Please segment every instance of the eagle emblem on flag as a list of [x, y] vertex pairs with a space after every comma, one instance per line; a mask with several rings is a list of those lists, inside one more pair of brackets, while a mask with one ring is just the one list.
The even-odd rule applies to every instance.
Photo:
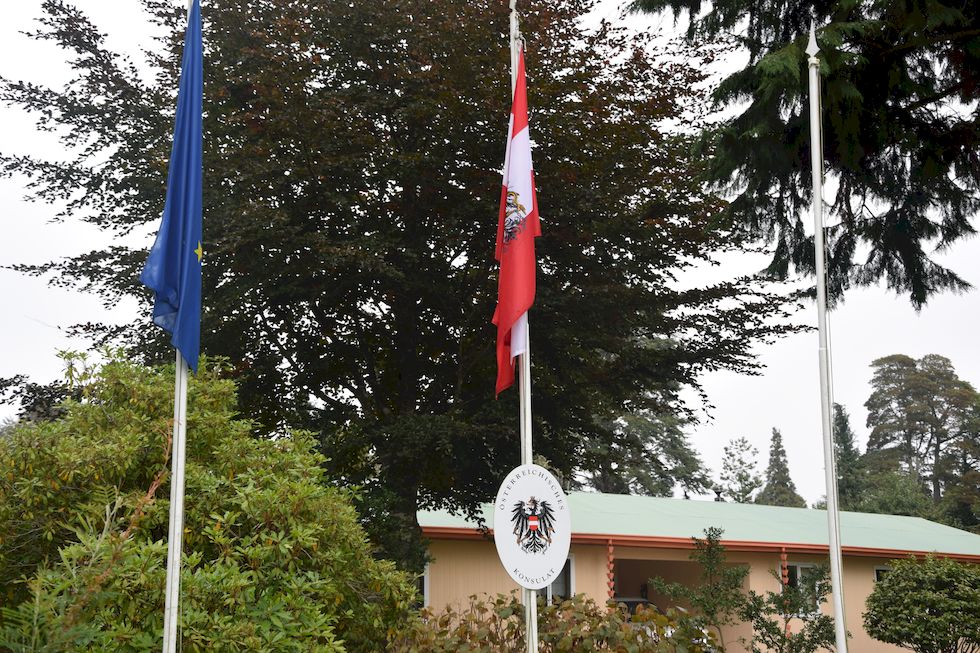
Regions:
[[508, 191], [506, 195], [505, 214], [503, 234], [504, 247], [508, 243], [516, 239], [520, 233], [524, 230], [527, 220], [527, 212], [525, 206], [520, 203], [520, 195], [514, 191]]
[[513, 505], [511, 521], [514, 525], [513, 533], [521, 549], [527, 553], [543, 553], [551, 545], [555, 519], [553, 510], [547, 501], [539, 501], [533, 496], [526, 501], [518, 501]]

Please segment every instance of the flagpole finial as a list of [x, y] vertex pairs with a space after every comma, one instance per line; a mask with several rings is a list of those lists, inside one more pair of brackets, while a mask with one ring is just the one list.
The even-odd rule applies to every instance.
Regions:
[[812, 57], [815, 57], [819, 52], [819, 48], [817, 44], [815, 33], [815, 26], [814, 22], [811, 22], [809, 34], [809, 41], [806, 49], [806, 53]]

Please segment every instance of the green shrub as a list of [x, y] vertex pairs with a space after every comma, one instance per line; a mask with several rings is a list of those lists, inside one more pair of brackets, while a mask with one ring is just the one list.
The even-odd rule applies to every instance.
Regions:
[[831, 589], [828, 565], [819, 565], [809, 578], [803, 579], [795, 586], [782, 584], [782, 577], [779, 571], [773, 570], [772, 574], [781, 584], [779, 591], [767, 591], [761, 594], [750, 590], [741, 609], [741, 619], [752, 624], [753, 638], [746, 644], [752, 653], [814, 653], [822, 650], [833, 651], [835, 646], [835, 627], [833, 617], [822, 612], [821, 608], [826, 602]]
[[[4, 597], [0, 629], [0, 651], [158, 651], [162, 636], [168, 510], [167, 455], [172, 418], [173, 368], [149, 369], [114, 360], [86, 379], [81, 400], [67, 402], [63, 416], [55, 421], [19, 424], [0, 440], [0, 597]], [[382, 651], [410, 614], [416, 595], [411, 579], [386, 562], [375, 559], [346, 492], [326, 486], [313, 440], [303, 432], [266, 439], [251, 437], [252, 424], [235, 418], [235, 388], [214, 365], [204, 364], [189, 386], [184, 555], [182, 579], [182, 651]]]
[[[539, 603], [538, 626], [539, 650], [543, 653], [589, 653], [595, 651], [610, 651], [636, 653], [704, 653], [711, 650], [713, 637], [690, 625], [684, 613], [672, 611], [665, 615], [651, 609], [639, 608], [636, 615], [630, 617], [623, 608], [612, 605], [602, 607], [578, 594], [573, 599], [547, 606]], [[525, 649], [524, 609], [515, 596], [497, 595], [494, 599], [478, 600], [474, 595], [465, 609], [457, 610], [451, 608], [437, 614], [427, 610], [390, 648], [395, 653], [523, 653]]]
[[649, 583], [658, 592], [675, 601], [684, 601], [692, 608], [695, 624], [716, 634], [719, 651], [725, 651], [724, 628], [737, 623], [740, 611], [746, 606], [747, 598], [742, 590], [749, 572], [748, 565], [727, 565], [725, 549], [721, 542], [723, 528], [710, 527], [704, 530], [705, 538], [692, 537], [694, 548], [689, 557], [699, 568], [699, 581], [693, 585], [669, 583], [658, 577], [649, 579]]
[[912, 558], [893, 562], [893, 567], [875, 586], [866, 603], [867, 610], [864, 615], [865, 628], [872, 637], [881, 641], [898, 645], [920, 653], [966, 653], [980, 650], [980, 568], [943, 558], [928, 557], [923, 562]]

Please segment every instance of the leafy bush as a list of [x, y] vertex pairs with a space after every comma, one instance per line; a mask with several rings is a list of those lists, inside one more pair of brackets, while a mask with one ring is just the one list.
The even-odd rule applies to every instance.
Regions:
[[[163, 615], [168, 505], [166, 486], [172, 416], [173, 368], [149, 369], [114, 360], [83, 379], [81, 399], [66, 402], [64, 416], [54, 421], [19, 424], [0, 440], [0, 596], [6, 606], [0, 617], [0, 651], [142, 651], [160, 648]], [[184, 557], [182, 580], [182, 650], [187, 651], [382, 651], [409, 614], [416, 595], [411, 579], [386, 562], [375, 560], [347, 493], [327, 486], [322, 479], [322, 457], [312, 452], [314, 441], [304, 433], [293, 433], [266, 440], [251, 437], [251, 423], [235, 418], [235, 388], [215, 365], [204, 364], [189, 386]]]
[[651, 578], [650, 583], [657, 591], [674, 600], [684, 600], [694, 611], [682, 618], [689, 628], [710, 631], [717, 635], [715, 650], [725, 652], [724, 627], [743, 621], [751, 623], [754, 632], [750, 639], [740, 638], [738, 643], [753, 653], [813, 653], [822, 649], [832, 650], [834, 643], [833, 618], [818, 612], [819, 605], [825, 602], [830, 588], [827, 567], [818, 567], [812, 581], [795, 586], [783, 585], [779, 571], [771, 572], [780, 583], [781, 589], [760, 594], [753, 591], [743, 592], [744, 581], [750, 571], [743, 565], [729, 565], [721, 538], [724, 530], [714, 527], [705, 530], [705, 538], [692, 538], [694, 549], [689, 558], [700, 568], [699, 582], [694, 586], [666, 582], [661, 578]]
[[738, 613], [745, 607], [747, 601], [743, 588], [750, 569], [745, 565], [727, 565], [725, 547], [721, 543], [723, 528], [711, 527], [704, 530], [705, 538], [692, 537], [694, 548], [689, 557], [700, 569], [699, 582], [693, 586], [676, 583], [668, 583], [661, 578], [651, 578], [650, 583], [657, 591], [673, 600], [685, 600], [695, 612], [692, 616], [697, 626], [716, 632], [720, 651], [725, 649], [724, 628], [737, 622]]
[[[542, 653], [590, 653], [594, 651], [611, 651], [637, 653], [705, 653], [712, 650], [713, 637], [691, 626], [683, 613], [670, 611], [665, 615], [641, 606], [631, 618], [622, 607], [612, 605], [601, 607], [581, 594], [561, 603], [545, 606], [539, 602], [538, 625], [539, 649]], [[499, 595], [486, 601], [471, 597], [469, 606], [460, 610], [449, 608], [438, 615], [427, 610], [395, 643], [390, 650], [396, 653], [523, 653], [525, 649], [524, 609], [515, 596]]]
[[[782, 585], [780, 591], [768, 591], [762, 594], [750, 590], [741, 612], [742, 619], [752, 624], [753, 638], [747, 645], [752, 653], [814, 653], [820, 650], [834, 651], [835, 642], [834, 618], [819, 611], [830, 591], [829, 568], [824, 564], [815, 569], [815, 574], [795, 585]], [[781, 573], [774, 571], [773, 575], [782, 583]]]
[[980, 568], [974, 565], [965, 565], [949, 559], [929, 557], [922, 561], [911, 558], [894, 562], [892, 568], [875, 586], [866, 603], [867, 610], [864, 615], [865, 628], [871, 636], [881, 641], [898, 645], [920, 653], [966, 653], [980, 650]]

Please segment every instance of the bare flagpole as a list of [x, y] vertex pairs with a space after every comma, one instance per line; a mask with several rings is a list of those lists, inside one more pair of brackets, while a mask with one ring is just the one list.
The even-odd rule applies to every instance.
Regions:
[[[189, 374], [188, 366], [179, 349], [176, 347], [176, 359], [172, 453], [167, 566], [165, 598], [163, 653], [176, 653], [177, 649], [179, 625], [180, 581], [183, 527], [184, 521], [184, 498], [186, 451], [186, 423], [187, 389]], [[188, 21], [193, 0], [187, 0]]]
[[176, 355], [176, 362], [172, 459], [168, 547], [163, 653], [177, 653], [181, 561], [184, 506], [184, 477], [186, 457], [186, 416], [188, 373], [187, 364], [178, 348]]
[[[526, 340], [524, 353], [518, 356], [519, 394], [520, 408], [521, 464], [533, 464], [530, 392], [530, 342], [529, 327], [526, 313], [522, 320], [526, 331]], [[526, 653], [535, 653], [538, 649], [537, 624], [537, 591], [525, 588], [522, 593], [525, 610], [526, 638]], [[521, 41], [517, 8], [517, 0], [510, 0], [510, 10], [511, 80], [512, 98], [516, 88]]]
[[812, 208], [815, 230], [814, 234], [818, 320], [820, 387], [829, 543], [833, 611], [834, 615], [836, 649], [837, 653], [847, 653], [847, 633], [845, 624], [842, 585], [842, 564], [834, 438], [832, 423], [833, 401], [830, 374], [829, 338], [828, 333], [823, 206], [823, 159], [818, 47], [812, 23], [807, 48], [809, 71], [809, 96], [812, 181], [813, 193]]

